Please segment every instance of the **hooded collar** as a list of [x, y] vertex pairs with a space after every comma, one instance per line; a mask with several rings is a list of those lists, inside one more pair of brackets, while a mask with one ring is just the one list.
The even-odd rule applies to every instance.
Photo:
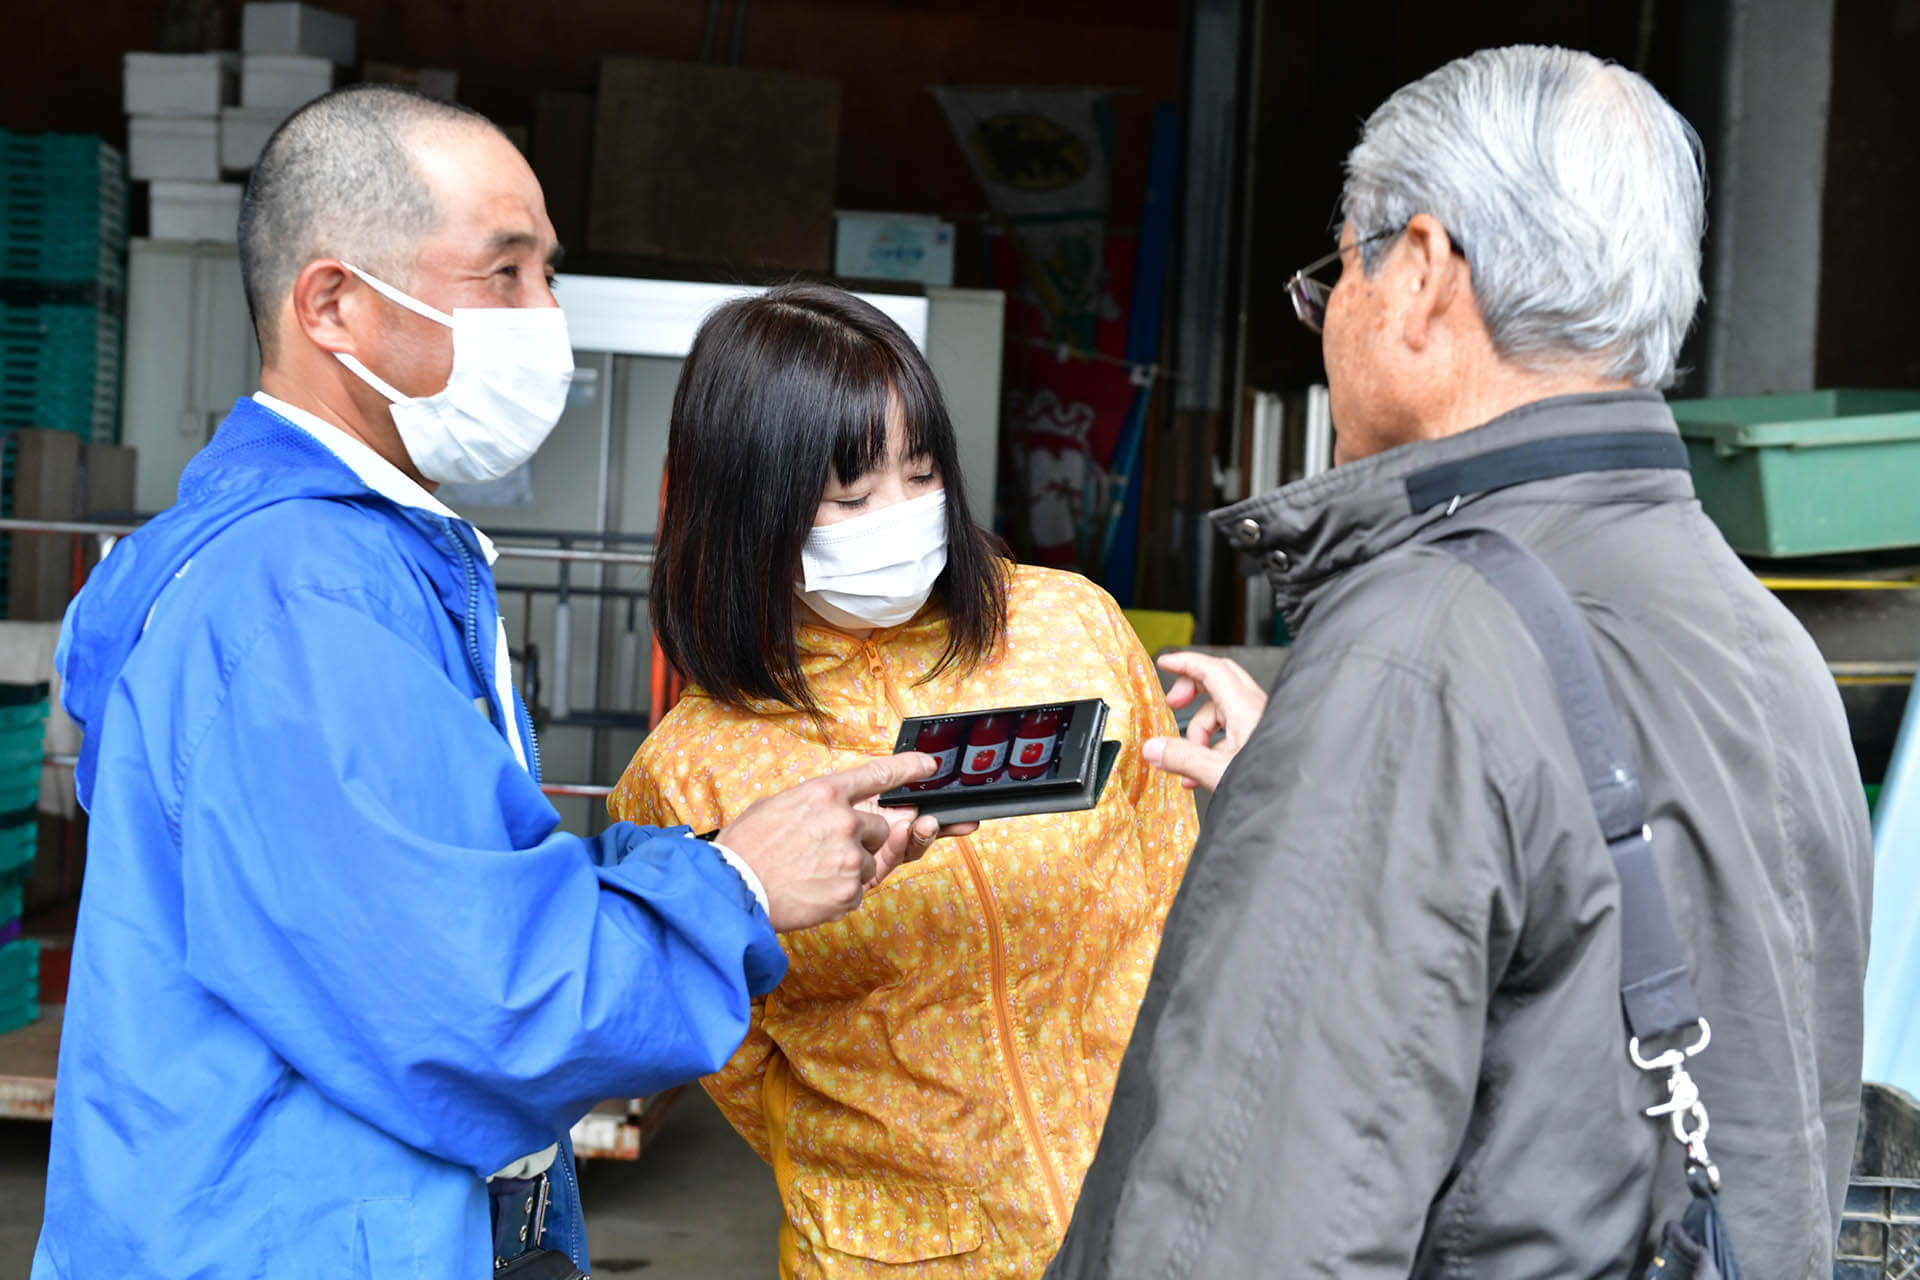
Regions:
[[1633, 390], [1554, 397], [1524, 405], [1469, 431], [1445, 438], [1408, 444], [1213, 511], [1211, 521], [1236, 549], [1259, 560], [1293, 629], [1299, 630], [1320, 590], [1343, 572], [1399, 546], [1467, 503], [1517, 500], [1516, 489], [1551, 483], [1553, 501], [1681, 501], [1693, 496], [1685, 449], [1666, 401], [1655, 391]]
[[[182, 474], [177, 503], [117, 543], [112, 554], [101, 561], [66, 612], [55, 663], [62, 676], [62, 705], [84, 730], [97, 724], [118, 675], [141, 636], [160, 594], [204, 546], [226, 528], [256, 511], [294, 499], [334, 499], [386, 506], [440, 554], [421, 558], [448, 608], [461, 608], [466, 584], [455, 568], [459, 546], [475, 557], [481, 553], [467, 524], [400, 507], [372, 491], [350, 467], [307, 432], [250, 398], [243, 398]], [[75, 780], [82, 803], [89, 805], [100, 734], [85, 733]]]

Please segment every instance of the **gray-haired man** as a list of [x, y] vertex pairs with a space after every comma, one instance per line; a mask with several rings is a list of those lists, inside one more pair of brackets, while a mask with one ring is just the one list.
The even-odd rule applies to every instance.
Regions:
[[1323, 335], [1341, 466], [1215, 515], [1231, 542], [1263, 563], [1299, 640], [1269, 703], [1238, 670], [1189, 655], [1169, 664], [1215, 695], [1188, 741], [1150, 744], [1150, 758], [1218, 792], [1165, 936], [1097, 1155], [1052, 1277], [1635, 1276], [1688, 1196], [1681, 1148], [1641, 1112], [1664, 1098], [1663, 1079], [1630, 1063], [1622, 1017], [1619, 889], [1542, 655], [1500, 594], [1425, 538], [1451, 520], [1500, 530], [1542, 558], [1578, 604], [1645, 787], [1660, 875], [1713, 1040], [1691, 1069], [1712, 1110], [1712, 1147], [1745, 1277], [1826, 1278], [1856, 1123], [1871, 850], [1864, 804], [1839, 699], [1812, 642], [1737, 560], [1696, 503], [1663, 388], [1698, 300], [1703, 197], [1696, 138], [1639, 76], [1564, 49], [1508, 48], [1460, 59], [1397, 93], [1374, 114], [1349, 158], [1337, 286], [1295, 278], [1295, 306]]

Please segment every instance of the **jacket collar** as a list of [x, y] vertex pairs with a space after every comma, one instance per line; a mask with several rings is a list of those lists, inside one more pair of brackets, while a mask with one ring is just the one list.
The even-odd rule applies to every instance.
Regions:
[[1564, 502], [1682, 501], [1693, 497], [1685, 450], [1667, 403], [1657, 392], [1636, 390], [1555, 397], [1524, 405], [1474, 429], [1443, 439], [1412, 443], [1248, 499], [1212, 513], [1211, 520], [1234, 547], [1262, 563], [1291, 626], [1299, 630], [1319, 590], [1339, 574], [1399, 546], [1465, 504], [1513, 501], [1522, 487], [1532, 501], [1543, 491]]
[[[250, 514], [280, 502], [299, 499], [326, 499], [383, 507], [438, 553], [416, 555], [450, 614], [463, 612], [467, 582], [458, 568], [459, 546], [476, 558], [480, 552], [467, 525], [398, 506], [374, 493], [352, 470], [308, 433], [249, 398], [243, 398], [182, 475], [177, 503], [128, 536], [96, 568], [65, 614], [56, 665], [62, 676], [62, 705], [83, 728], [97, 724], [119, 673], [139, 641], [159, 595], [192, 558], [219, 533]], [[100, 734], [86, 733], [75, 777], [82, 804], [90, 805]]]

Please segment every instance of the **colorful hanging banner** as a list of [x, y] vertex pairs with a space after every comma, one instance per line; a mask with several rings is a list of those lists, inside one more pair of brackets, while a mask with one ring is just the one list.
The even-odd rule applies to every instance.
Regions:
[[984, 189], [989, 206], [1015, 236], [1022, 270], [1031, 292], [1049, 318], [1049, 337], [1089, 346], [1095, 311], [1103, 292], [1101, 272], [1111, 167], [1112, 117], [1106, 90], [1075, 88], [964, 88], [936, 86], [934, 90], [961, 147]]

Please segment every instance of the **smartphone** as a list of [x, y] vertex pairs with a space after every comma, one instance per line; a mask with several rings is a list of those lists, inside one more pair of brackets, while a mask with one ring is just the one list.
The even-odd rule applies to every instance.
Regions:
[[877, 801], [885, 807], [913, 808], [952, 823], [1088, 809], [1097, 805], [1121, 745], [1103, 738], [1109, 708], [1100, 698], [1073, 701], [987, 709], [906, 719], [896, 740], [895, 752], [918, 751], [934, 756], [939, 766], [930, 778], [883, 794]]

